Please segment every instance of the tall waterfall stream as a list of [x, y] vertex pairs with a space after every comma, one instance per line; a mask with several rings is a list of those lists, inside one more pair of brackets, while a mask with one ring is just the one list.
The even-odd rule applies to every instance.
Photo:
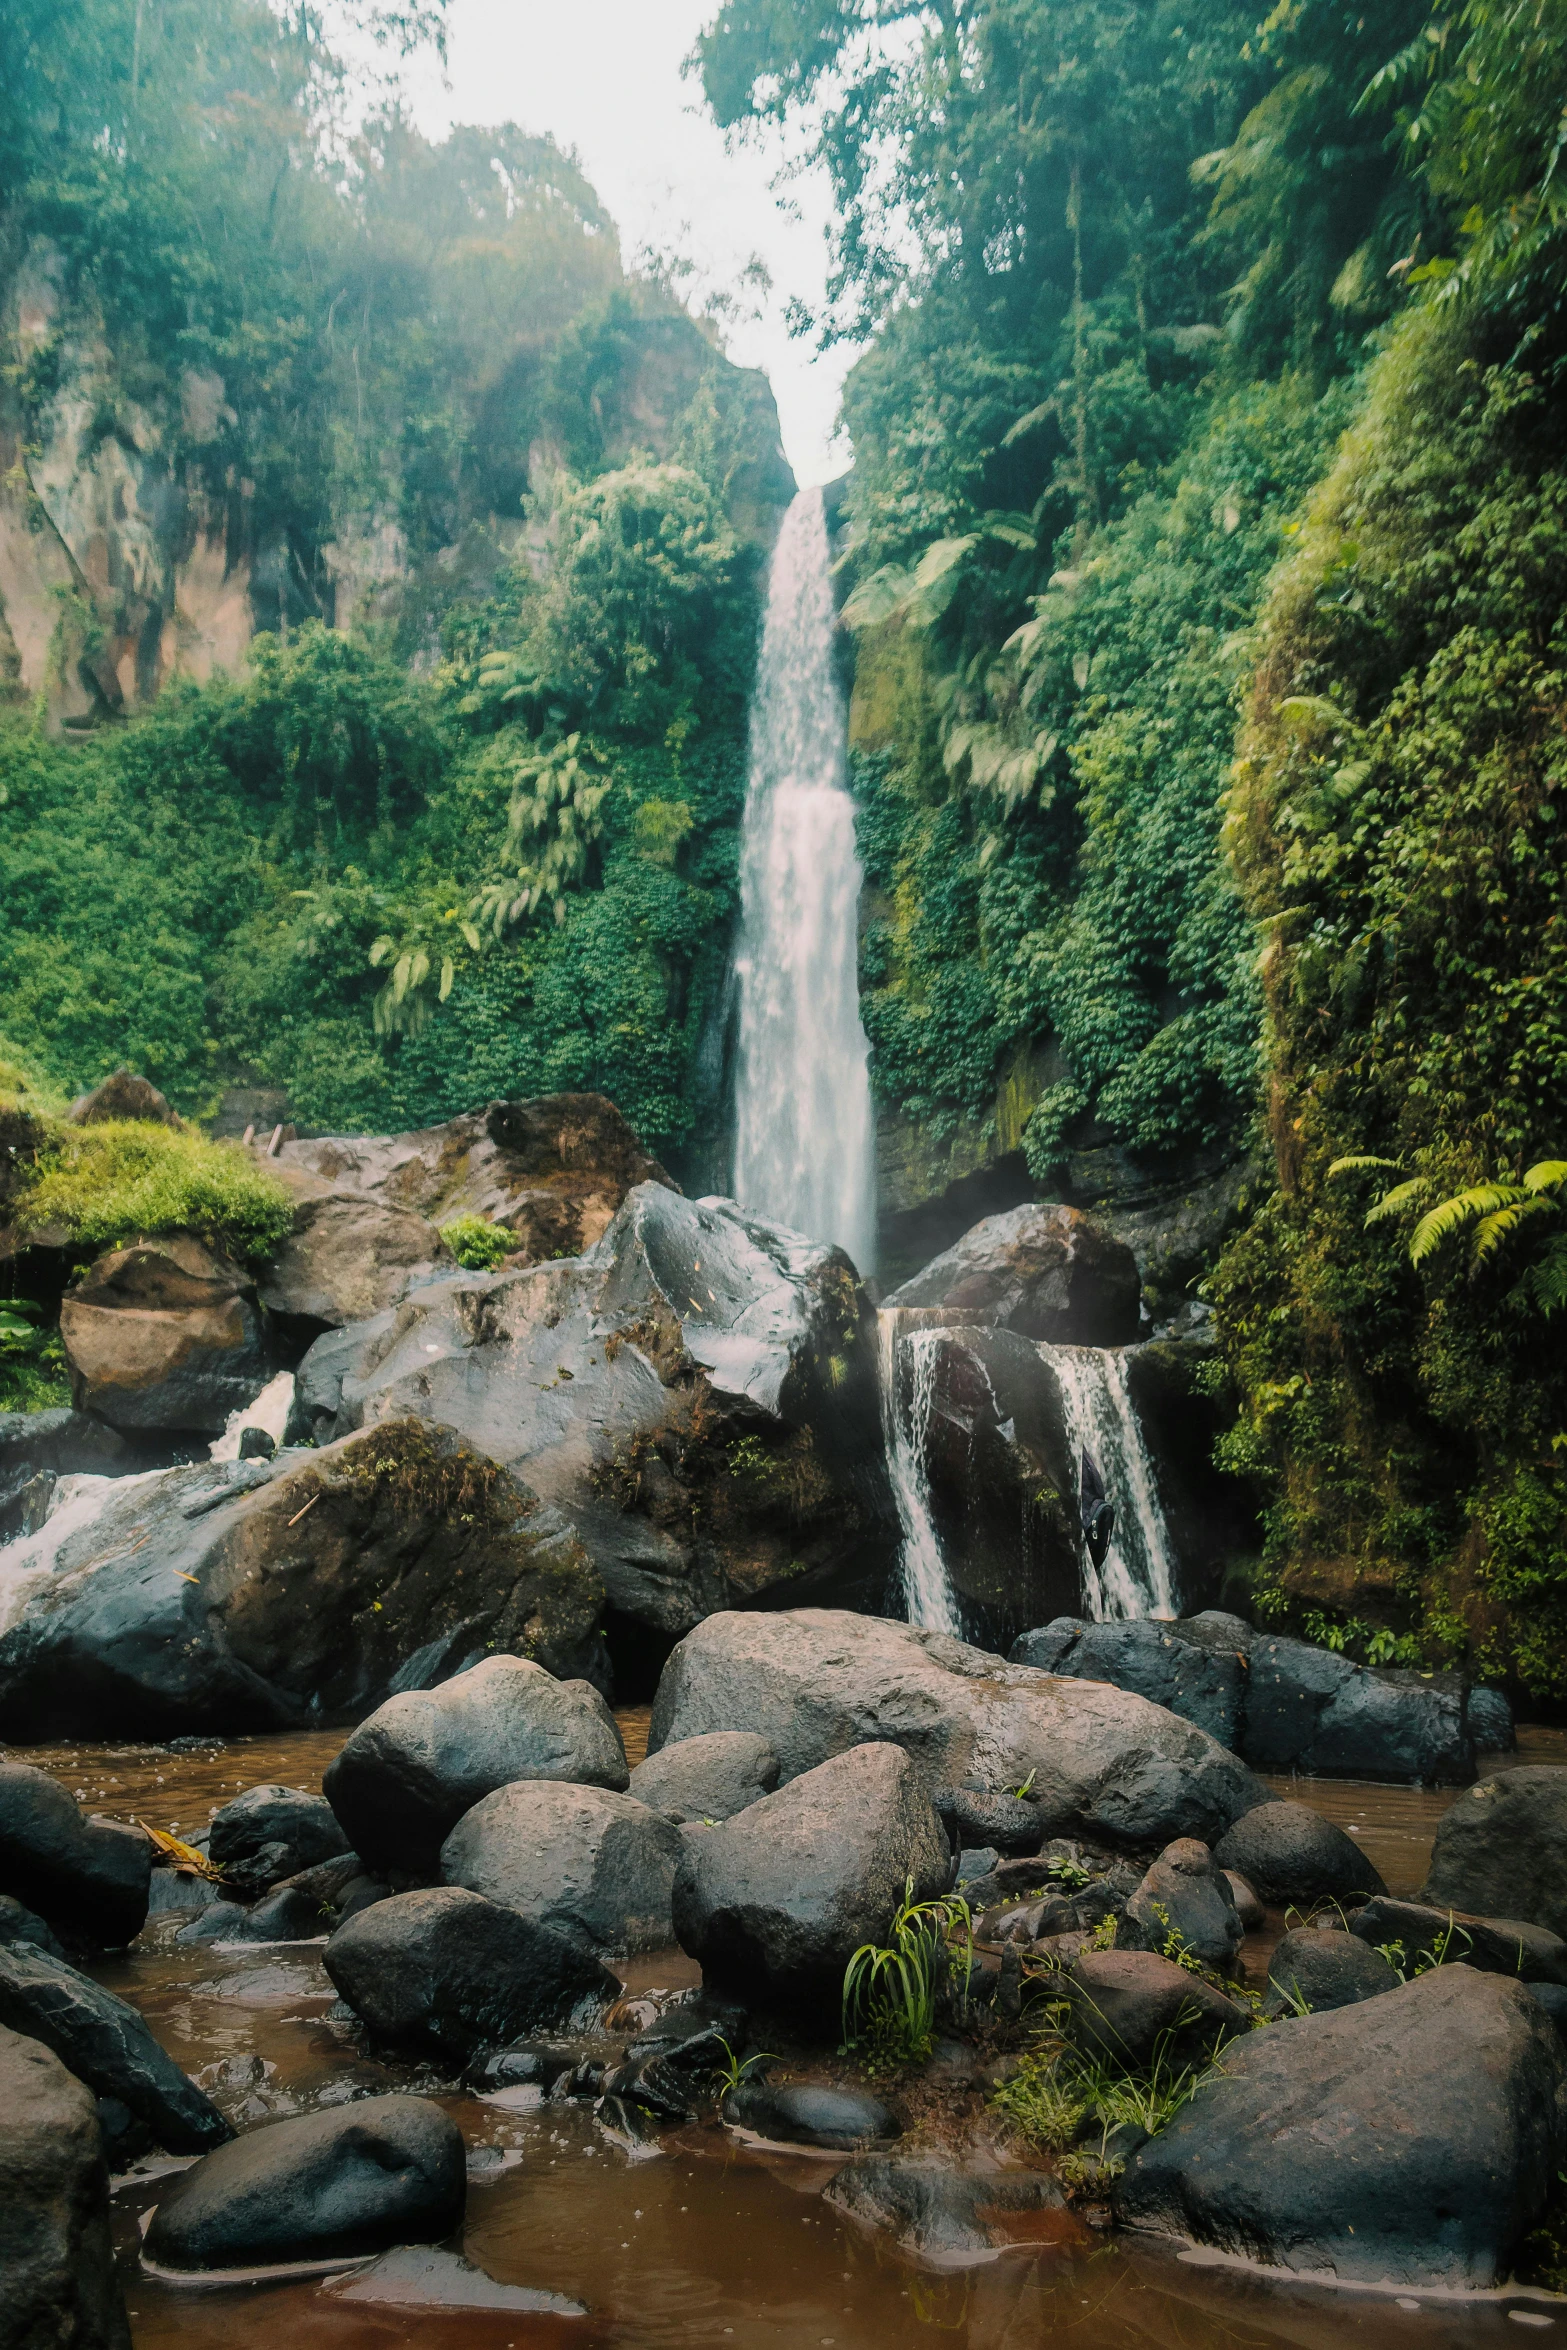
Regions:
[[1074, 1465], [1086, 1449], [1098, 1463], [1115, 1515], [1115, 1529], [1102, 1565], [1096, 1570], [1084, 1549], [1084, 1610], [1090, 1620], [1099, 1621], [1176, 1615], [1176, 1582], [1167, 1525], [1130, 1392], [1125, 1349], [1040, 1344], [1039, 1351], [1058, 1378]]

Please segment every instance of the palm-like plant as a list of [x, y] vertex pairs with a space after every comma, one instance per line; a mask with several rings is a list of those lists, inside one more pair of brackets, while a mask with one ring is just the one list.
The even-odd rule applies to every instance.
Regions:
[[863, 2036], [872, 2043], [873, 2058], [889, 2063], [918, 2062], [929, 2052], [934, 2033], [936, 2000], [950, 1940], [961, 1936], [966, 1971], [972, 1969], [973, 1945], [972, 1923], [966, 1899], [956, 1894], [916, 1903], [911, 1876], [906, 1882], [904, 1899], [892, 1920], [889, 1945], [864, 1944], [854, 1952], [846, 1968], [842, 1994], [844, 2047], [853, 2048]]
[[[1560, 1228], [1567, 1205], [1567, 1159], [1538, 1161], [1515, 1179], [1500, 1175], [1433, 1202], [1422, 1213], [1407, 1243], [1410, 1262], [1417, 1267], [1432, 1259], [1448, 1242], [1467, 1232], [1469, 1272], [1472, 1278], [1502, 1251], [1523, 1238], [1537, 1239], [1538, 1252], [1522, 1272], [1510, 1298], [1548, 1315], [1567, 1304], [1567, 1229]], [[1367, 1228], [1418, 1208], [1435, 1187], [1429, 1178], [1416, 1176], [1396, 1185], [1371, 1207], [1365, 1218]], [[1398, 1168], [1398, 1161], [1363, 1156], [1338, 1159], [1329, 1169], [1329, 1176]]]

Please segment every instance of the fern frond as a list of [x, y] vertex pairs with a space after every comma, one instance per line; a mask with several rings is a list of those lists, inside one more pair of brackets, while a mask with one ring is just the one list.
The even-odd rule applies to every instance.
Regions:
[[1397, 1170], [1401, 1164], [1400, 1160], [1370, 1155], [1350, 1155], [1338, 1159], [1330, 1164], [1327, 1174], [1330, 1179], [1347, 1174], [1376, 1170], [1385, 1171]]
[[1367, 1228], [1398, 1214], [1425, 1194], [1430, 1187], [1428, 1179], [1415, 1176], [1387, 1193], [1367, 1211], [1364, 1221]]
[[1448, 1239], [1471, 1224], [1509, 1205], [1519, 1197], [1519, 1186], [1492, 1183], [1475, 1186], [1438, 1203], [1422, 1219], [1411, 1238], [1409, 1252], [1412, 1264], [1419, 1265]]
[[1521, 1180], [1523, 1189], [1532, 1194], [1558, 1191], [1567, 1179], [1567, 1160], [1545, 1160], [1537, 1163], [1526, 1170]]

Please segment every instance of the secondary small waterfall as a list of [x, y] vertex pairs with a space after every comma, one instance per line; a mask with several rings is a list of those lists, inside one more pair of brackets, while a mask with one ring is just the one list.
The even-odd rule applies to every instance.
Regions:
[[882, 1412], [886, 1454], [901, 1530], [900, 1568], [907, 1621], [917, 1627], [962, 1636], [962, 1628], [931, 1510], [924, 1448], [932, 1411], [937, 1352], [945, 1332], [920, 1328], [905, 1332], [901, 1311], [883, 1307], [878, 1315]]
[[1084, 1448], [1096, 1459], [1115, 1512], [1115, 1530], [1102, 1567], [1096, 1570], [1083, 1549], [1084, 1605], [1092, 1621], [1174, 1616], [1177, 1612], [1175, 1577], [1169, 1534], [1129, 1387], [1124, 1350], [1041, 1344], [1038, 1350], [1059, 1381], [1075, 1476]]
[[736, 968], [740, 996], [733, 1187], [740, 1202], [815, 1239], [843, 1246], [863, 1274], [873, 1269], [875, 1249], [874, 1122], [857, 978], [858, 904], [862, 880], [846, 778], [846, 717], [833, 659], [834, 615], [825, 514], [820, 490], [800, 492], [788, 509], [773, 556], [750, 731], [750, 763], [740, 851], [741, 919]]

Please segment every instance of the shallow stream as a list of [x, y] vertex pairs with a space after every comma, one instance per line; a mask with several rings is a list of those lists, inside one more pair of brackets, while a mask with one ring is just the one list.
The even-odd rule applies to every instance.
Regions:
[[[934, 2272], [843, 2219], [821, 2199], [836, 2160], [747, 2149], [716, 2123], [666, 2133], [655, 2147], [629, 2146], [602, 2126], [587, 2103], [506, 2104], [442, 2093], [469, 2143], [471, 2184], [463, 2250], [493, 2280], [567, 2298], [584, 2314], [385, 2304], [356, 2299], [353, 2279], [221, 2288], [165, 2285], [137, 2268], [138, 2221], [156, 2200], [156, 2178], [135, 2173], [116, 2187], [115, 2212], [137, 2350], [232, 2350], [236, 2342], [299, 2350], [566, 2350], [884, 2350], [941, 2337], [960, 2350], [1027, 2350], [1051, 2340], [1097, 2350], [1267, 2350], [1361, 2344], [1368, 2350], [1475, 2350], [1535, 2331], [1567, 2339], [1567, 2310], [1526, 2298], [1468, 2304], [1279, 2284], [1207, 2266], [1130, 2237], [1097, 2235], [1066, 2213], [1034, 2218], [1035, 2234], [974, 2269]], [[142, 2010], [161, 2041], [241, 2125], [373, 2090], [441, 2087], [435, 2070], [366, 2056], [354, 2026], [336, 2020], [318, 1946], [174, 1947], [171, 1922], [94, 1971]], [[240, 1788], [271, 1779], [316, 1789], [341, 1732], [241, 1739], [182, 1751], [123, 1744], [9, 1750], [54, 1772], [87, 1808], [193, 1834]], [[1276, 1781], [1358, 1835], [1395, 1894], [1416, 1889], [1448, 1794], [1343, 1782]], [[628, 2000], [694, 1982], [693, 1964], [676, 1950], [626, 1964]], [[1567, 1732], [1525, 1731], [1515, 1761], [1567, 1761]], [[632, 1761], [646, 1748], [646, 1710], [619, 1715]], [[1283, 1920], [1243, 1954], [1257, 1977]]]

